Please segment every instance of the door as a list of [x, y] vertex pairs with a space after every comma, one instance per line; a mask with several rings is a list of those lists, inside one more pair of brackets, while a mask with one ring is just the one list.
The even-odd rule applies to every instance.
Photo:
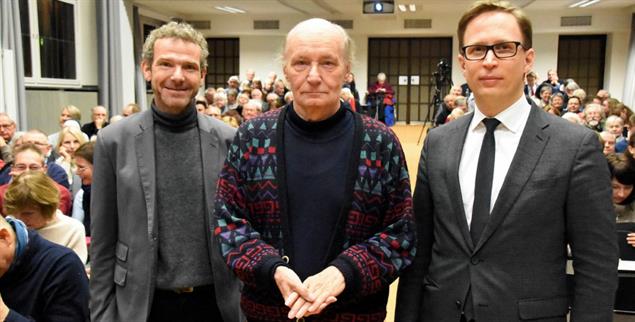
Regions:
[[[447, 62], [452, 62], [452, 38], [447, 36], [442, 38], [369, 38], [368, 51], [368, 74], [369, 86], [375, 82], [378, 73], [383, 72], [387, 75], [387, 82], [395, 89], [396, 104], [395, 108], [397, 121], [405, 121], [407, 125], [411, 122], [423, 122], [432, 120], [434, 111], [432, 104], [435, 91], [435, 78], [434, 73], [438, 70], [437, 66], [442, 58]], [[446, 85], [441, 94], [446, 94], [450, 88]]]

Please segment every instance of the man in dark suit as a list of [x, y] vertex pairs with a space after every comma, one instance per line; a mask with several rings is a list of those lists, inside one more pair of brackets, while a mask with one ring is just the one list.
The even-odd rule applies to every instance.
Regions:
[[[565, 321], [571, 305], [571, 321], [610, 321], [617, 280], [617, 255], [609, 173], [596, 135], [591, 131], [548, 114], [529, 103], [523, 93], [523, 76], [532, 69], [535, 53], [532, 44], [531, 24], [520, 10], [503, 3], [489, 1], [478, 3], [460, 19], [458, 31], [460, 48], [459, 63], [475, 98], [475, 110], [472, 114], [430, 131], [422, 152], [414, 198], [414, 205], [418, 234], [417, 255], [413, 264], [402, 277], [399, 286], [396, 321], [475, 322], [512, 321]], [[568, 292], [566, 275], [567, 243], [571, 248], [575, 273], [572, 293]]]
[[151, 32], [144, 45], [142, 68], [146, 80], [151, 82], [154, 95], [151, 109], [128, 117], [99, 131], [95, 147], [92, 192], [91, 217], [92, 240], [90, 253], [92, 272], [90, 283], [91, 321], [217, 321], [234, 322], [243, 321], [239, 307], [239, 282], [226, 266], [213, 236], [213, 211], [217, 177], [235, 131], [224, 123], [196, 112], [194, 97], [206, 73], [207, 44], [204, 36], [187, 24], [171, 22]]

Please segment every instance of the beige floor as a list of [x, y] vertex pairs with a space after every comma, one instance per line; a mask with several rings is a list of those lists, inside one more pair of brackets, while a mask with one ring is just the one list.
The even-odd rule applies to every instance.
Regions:
[[[402, 145], [405, 154], [411, 180], [412, 190], [414, 190], [415, 182], [416, 181], [417, 167], [421, 150], [423, 145], [423, 140], [425, 137], [425, 131], [422, 133], [423, 126], [417, 125], [397, 125], [392, 128], [398, 137]], [[388, 313], [386, 321], [389, 322], [394, 322], [394, 311], [398, 281], [397, 279], [391, 286], [390, 295], [387, 309]], [[418, 142], [421, 135], [421, 139], [418, 145]]]

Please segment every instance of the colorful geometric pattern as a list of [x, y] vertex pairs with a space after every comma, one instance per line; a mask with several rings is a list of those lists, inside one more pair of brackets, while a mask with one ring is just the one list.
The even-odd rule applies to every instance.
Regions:
[[[279, 260], [285, 246], [283, 238], [283, 225], [277, 181], [278, 166], [276, 152], [276, 130], [280, 109], [266, 114], [245, 124], [239, 129], [236, 137], [229, 150], [226, 162], [219, 178], [215, 208], [216, 222], [215, 234], [227, 264], [245, 284], [241, 304], [248, 317], [263, 319], [263, 312], [270, 312], [275, 322], [279, 312], [288, 312], [274, 284], [261, 278], [271, 279], [271, 272], [261, 271], [273, 260]], [[409, 177], [401, 145], [392, 131], [383, 124], [366, 117], [362, 117], [363, 128], [361, 149], [352, 153], [360, 153], [350, 210], [343, 230], [345, 237], [339, 246], [338, 258], [350, 264], [355, 272], [357, 288], [349, 301], [357, 302], [357, 312], [366, 312], [355, 319], [356, 313], [338, 311], [327, 321], [382, 321], [385, 314], [385, 307], [369, 307], [366, 311], [358, 309], [364, 306], [364, 298], [374, 294], [386, 292], [390, 283], [396, 279], [401, 271], [410, 264], [415, 254], [415, 233]]]

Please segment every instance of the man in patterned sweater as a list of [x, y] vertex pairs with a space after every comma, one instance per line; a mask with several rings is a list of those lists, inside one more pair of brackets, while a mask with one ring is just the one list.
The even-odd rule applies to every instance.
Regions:
[[339, 99], [340, 89], [352, 63], [351, 40], [342, 28], [323, 19], [310, 19], [297, 25], [288, 34], [283, 53], [283, 70], [295, 97], [292, 104], [249, 121], [240, 128], [231, 146], [219, 180], [215, 209], [216, 217], [215, 234], [227, 264], [245, 284], [242, 292], [241, 305], [249, 321], [283, 321], [311, 316], [310, 321], [384, 321], [389, 285], [412, 260], [415, 242], [410, 184], [402, 148], [396, 136], [382, 124], [344, 108]]

